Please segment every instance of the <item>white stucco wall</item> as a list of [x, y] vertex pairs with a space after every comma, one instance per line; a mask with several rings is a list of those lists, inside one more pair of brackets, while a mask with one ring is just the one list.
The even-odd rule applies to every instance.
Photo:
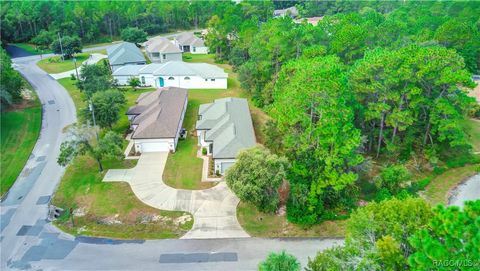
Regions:
[[191, 46], [191, 53], [194, 54], [208, 54], [208, 47], [197, 47], [193, 46], [192, 48]]
[[[156, 87], [160, 87], [159, 81], [159, 77], [162, 77], [164, 80], [164, 87], [169, 87], [169, 86], [185, 88], [190, 89], [227, 89], [227, 78], [209, 78], [205, 79], [199, 76], [171, 76], [165, 75], [159, 76], [155, 76], [148, 74], [140, 74], [138, 77], [142, 83], [142, 76], [146, 77], [145, 78], [145, 84], [141, 84], [144, 86]], [[133, 76], [114, 76], [114, 79], [116, 79], [119, 85], [128, 85], [128, 81]], [[173, 77], [173, 79], [169, 80], [170, 77]], [[186, 80], [186, 77], [191, 78]]]
[[[169, 61], [182, 61], [182, 54], [181, 52], [175, 53], [159, 53], [159, 57], [155, 57], [153, 54], [153, 52], [147, 52], [147, 54], [150, 59], [153, 63], [161, 63]], [[163, 55], [165, 55], [165, 59], [164, 60]]]

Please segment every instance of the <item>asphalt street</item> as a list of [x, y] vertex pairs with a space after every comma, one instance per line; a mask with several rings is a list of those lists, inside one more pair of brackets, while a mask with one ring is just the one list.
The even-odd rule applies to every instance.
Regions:
[[[34, 64], [39, 60], [41, 56], [24, 56], [13, 59], [14, 65], [32, 85], [38, 94], [43, 106], [43, 119], [41, 133], [31, 156], [22, 172], [5, 199], [0, 204], [1, 235], [0, 236], [1, 270], [255, 270], [259, 262], [264, 259], [269, 252], [285, 250], [298, 258], [304, 267], [309, 257], [314, 257], [319, 250], [336, 245], [341, 245], [343, 241], [338, 239], [264, 239], [252, 238], [230, 239], [207, 239], [156, 240], [146, 241], [142, 240], [124, 241], [96, 238], [76, 237], [63, 233], [46, 220], [49, 201], [64, 172], [63, 168], [56, 163], [60, 145], [65, 136], [62, 131], [64, 127], [76, 121], [75, 110], [73, 102], [65, 89]], [[91, 51], [105, 48], [105, 46], [85, 50]]]

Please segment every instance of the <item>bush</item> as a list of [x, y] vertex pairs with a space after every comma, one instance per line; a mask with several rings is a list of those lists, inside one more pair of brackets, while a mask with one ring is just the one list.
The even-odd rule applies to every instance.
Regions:
[[207, 155], [207, 150], [204, 146], [202, 149], [202, 155]]
[[70, 73], [70, 78], [72, 81], [76, 80], [76, 76], [72, 73], [71, 75]]
[[436, 174], [439, 175], [445, 172], [446, 170], [446, 168], [442, 167], [434, 167], [433, 171], [435, 175]]
[[393, 195], [397, 194], [404, 185], [406, 181], [410, 179], [411, 175], [407, 168], [402, 165], [394, 165], [383, 168], [379, 176], [375, 180], [377, 187], [382, 188], [386, 188]]
[[376, 202], [380, 202], [384, 200], [392, 198], [392, 195], [388, 189], [384, 188], [382, 188], [376, 193], [375, 200]]
[[293, 255], [287, 254], [284, 250], [280, 253], [271, 253], [267, 258], [267, 259], [259, 264], [258, 269], [260, 271], [298, 271], [302, 268], [299, 262]]

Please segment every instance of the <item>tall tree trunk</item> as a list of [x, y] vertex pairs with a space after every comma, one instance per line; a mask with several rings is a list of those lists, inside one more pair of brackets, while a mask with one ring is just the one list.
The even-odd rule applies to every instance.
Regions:
[[379, 156], [380, 151], [383, 137], [383, 132], [385, 116], [385, 113], [382, 113], [382, 115], [380, 125], [379, 137], [378, 142], [376, 158], [380, 157]]
[[431, 125], [430, 120], [428, 120], [425, 133], [423, 143], [423, 145], [426, 145], [428, 138], [430, 135], [430, 131]]
[[103, 171], [103, 167], [99, 158], [96, 158], [99, 168], [99, 171], [102, 172]]

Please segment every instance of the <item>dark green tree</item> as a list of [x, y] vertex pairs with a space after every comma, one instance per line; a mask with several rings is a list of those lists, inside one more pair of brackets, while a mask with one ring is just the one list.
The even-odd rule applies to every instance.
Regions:
[[120, 118], [120, 110], [124, 105], [126, 101], [124, 96], [121, 92], [117, 90], [113, 89], [109, 90], [97, 92], [92, 95], [92, 102], [95, 112], [96, 123], [101, 127], [105, 127], [112, 128], [112, 125], [116, 123]]
[[147, 39], [147, 33], [141, 29], [140, 29], [136, 27], [130, 27], [122, 30], [121, 35], [122, 40], [134, 43], [139, 44], [146, 41]]
[[51, 43], [50, 48], [55, 54], [62, 54], [62, 49], [64, 58], [68, 59], [73, 57], [75, 53], [80, 53], [82, 50], [82, 44], [80, 38], [76, 36], [64, 36], [59, 39], [56, 39]]

